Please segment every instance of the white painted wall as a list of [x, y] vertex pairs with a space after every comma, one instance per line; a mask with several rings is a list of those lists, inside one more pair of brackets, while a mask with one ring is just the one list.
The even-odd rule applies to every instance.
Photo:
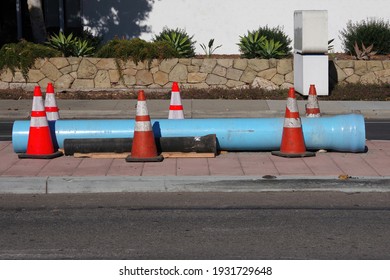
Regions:
[[[373, 0], [369, 1], [349, 0], [274, 0], [270, 1], [254, 0], [154, 0], [129, 0], [125, 1], [95, 0], [83, 0], [84, 11], [87, 15], [95, 17], [100, 14], [99, 9], [106, 9], [107, 18], [101, 17], [115, 26], [104, 35], [106, 40], [110, 39], [117, 35], [121, 37], [131, 25], [135, 24], [130, 15], [136, 5], [146, 5], [141, 2], [148, 2], [152, 9], [147, 15], [146, 19], [136, 22], [137, 26], [142, 26], [140, 35], [142, 39], [150, 40], [153, 36], [161, 32], [164, 26], [171, 28], [182, 28], [197, 41], [196, 52], [203, 55], [203, 51], [198, 44], [203, 43], [207, 44], [210, 38], [215, 38], [215, 45], [224, 45], [215, 53], [224, 54], [239, 54], [238, 48], [239, 36], [256, 29], [260, 26], [268, 25], [270, 27], [283, 26], [286, 33], [293, 39], [293, 18], [294, 10], [328, 10], [328, 39], [334, 38], [335, 51], [341, 51], [341, 41], [338, 33], [345, 27], [349, 19], [354, 22], [373, 17], [390, 20], [390, 0]], [[113, 9], [109, 7], [111, 3], [116, 3], [120, 8]], [[117, 17], [122, 14], [122, 18]]]
[[286, 33], [293, 41], [293, 18], [294, 10], [328, 10], [328, 19], [329, 39], [334, 38], [335, 51], [341, 51], [341, 41], [339, 37], [339, 31], [345, 28], [348, 20], [357, 21], [371, 17], [382, 18], [386, 20], [390, 20], [390, 0], [382, 0], [363, 1], [355, 0], [274, 0], [270, 1], [252, 0], [160, 0], [155, 3], [147, 21], [151, 28], [152, 33], [143, 33], [141, 38], [150, 39], [152, 35], [160, 32], [164, 26], [185, 28], [190, 35], [195, 34], [194, 38], [197, 42], [197, 53], [204, 53], [198, 44], [208, 42], [210, 38], [215, 38], [215, 43], [224, 45], [215, 53], [234, 54], [239, 53], [237, 45], [239, 41], [239, 36], [244, 34], [249, 30], [253, 30], [266, 25], [272, 27], [283, 26]]

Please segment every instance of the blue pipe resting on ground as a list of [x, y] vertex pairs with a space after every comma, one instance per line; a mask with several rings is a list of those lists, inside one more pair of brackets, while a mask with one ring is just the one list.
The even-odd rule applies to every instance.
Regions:
[[[266, 151], [279, 150], [283, 129], [284, 118], [216, 118], [212, 119], [183, 119], [179, 120], [159, 119], [151, 120], [155, 137], [176, 137], [203, 136], [209, 134], [217, 134], [218, 150], [237, 151]], [[349, 114], [316, 118], [301, 118], [305, 144], [308, 151], [323, 149], [344, 152], [362, 152], [366, 151], [365, 142], [365, 125], [363, 115]], [[59, 148], [63, 148], [64, 139], [103, 138], [133, 138], [134, 120], [117, 119], [103, 120], [98, 120], [57, 120], [53, 125]], [[15, 121], [13, 126], [12, 137], [13, 148], [16, 153], [25, 153], [27, 145], [30, 121]]]

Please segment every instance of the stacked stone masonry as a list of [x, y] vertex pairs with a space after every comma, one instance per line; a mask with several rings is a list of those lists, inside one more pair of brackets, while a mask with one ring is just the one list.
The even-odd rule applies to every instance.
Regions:
[[[16, 89], [33, 90], [34, 86], [46, 87], [48, 82], [53, 82], [57, 91], [73, 89], [81, 90], [96, 89], [135, 89], [139, 88], [158, 89], [170, 88], [173, 81], [179, 82], [181, 87], [206, 88], [214, 87], [231, 88], [259, 87], [267, 89], [284, 89], [293, 86], [294, 80], [292, 59], [246, 59], [188, 58], [184, 59], [154, 60], [150, 63], [146, 62], [135, 63], [131, 61], [121, 63], [120, 72], [115, 59], [85, 58], [54, 58], [37, 60], [33, 68], [29, 70], [27, 82], [21, 72], [17, 70], [13, 75], [9, 69], [0, 71], [0, 89]], [[390, 60], [381, 61], [329, 60], [330, 80], [334, 83], [361, 83], [365, 84], [390, 83]]]

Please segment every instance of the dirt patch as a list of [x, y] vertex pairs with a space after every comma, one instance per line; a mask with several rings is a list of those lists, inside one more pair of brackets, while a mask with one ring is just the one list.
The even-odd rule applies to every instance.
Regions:
[[[181, 89], [181, 98], [186, 99], [283, 99], [284, 97], [283, 91], [266, 91], [259, 89], [245, 89], [230, 90], [213, 88], [215, 89]], [[138, 94], [138, 90], [130, 89], [128, 90], [113, 90], [101, 91], [97, 90], [85, 91], [64, 91], [56, 93], [56, 98], [59, 99], [87, 100], [103, 100], [126, 99], [137, 99]], [[24, 99], [31, 99], [33, 95], [33, 92], [19, 89], [14, 89], [10, 90], [0, 90], [0, 99], [11, 99], [15, 100]], [[170, 99], [170, 89], [160, 90], [145, 89], [147, 99]]]
[[[329, 53], [328, 55], [331, 59], [344, 60], [356, 60], [356, 58], [350, 54], [344, 53]], [[226, 58], [235, 59], [242, 57], [241, 56], [237, 54], [213, 54], [210, 58], [222, 59]], [[386, 55], [375, 55], [370, 57], [370, 60], [390, 60], [390, 54]], [[196, 58], [208, 58], [208, 56], [204, 55], [197, 55]], [[294, 56], [290, 55], [285, 58], [294, 58], [292, 57]]]
[[[343, 53], [330, 53], [329, 56], [331, 59], [344, 60], [356, 60], [355, 57], [349, 54]], [[389, 60], [390, 58], [390, 54], [388, 55], [378, 55], [370, 56], [370, 60], [381, 60], [381, 61], [385, 60]]]
[[[287, 96], [287, 90], [277, 90], [269, 91], [257, 88], [241, 89], [230, 89], [213, 88], [209, 89], [181, 89], [181, 97], [184, 99], [228, 99], [232, 100], [236, 99], [251, 100], [284, 100]], [[349, 85], [341, 85], [337, 86], [331, 91], [329, 96], [320, 96], [320, 100], [339, 100], [390, 101], [390, 84], [374, 85], [351, 84]], [[101, 100], [124, 99], [137, 99], [137, 90], [130, 90], [120, 90], [100, 91], [96, 90], [86, 91], [72, 91], [56, 92], [56, 99], [89, 100]], [[25, 99], [31, 99], [34, 94], [30, 91], [25, 91], [21, 89], [9, 89], [7, 90], [0, 90], [0, 99], [10, 99], [14, 100]], [[156, 91], [145, 89], [146, 95], [148, 99], [170, 99], [170, 89], [160, 90]], [[298, 94], [297, 100], [307, 98]]]

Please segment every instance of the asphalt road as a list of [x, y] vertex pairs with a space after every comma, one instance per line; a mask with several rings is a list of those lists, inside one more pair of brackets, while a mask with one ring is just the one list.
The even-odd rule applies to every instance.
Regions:
[[377, 119], [379, 120], [367, 120], [365, 121], [366, 129], [366, 138], [369, 140], [390, 140], [390, 120], [383, 119], [381, 120]]
[[12, 139], [12, 131], [13, 121], [9, 120], [4, 120], [0, 121], [0, 141], [11, 141]]
[[[366, 138], [369, 140], [390, 140], [390, 120], [382, 119], [376, 120], [365, 120], [366, 128]], [[2, 120], [0, 123], [0, 141], [12, 141], [12, 130], [13, 120]]]
[[0, 259], [390, 259], [390, 193], [289, 192], [269, 193], [146, 193], [57, 195], [4, 195], [0, 197]]

